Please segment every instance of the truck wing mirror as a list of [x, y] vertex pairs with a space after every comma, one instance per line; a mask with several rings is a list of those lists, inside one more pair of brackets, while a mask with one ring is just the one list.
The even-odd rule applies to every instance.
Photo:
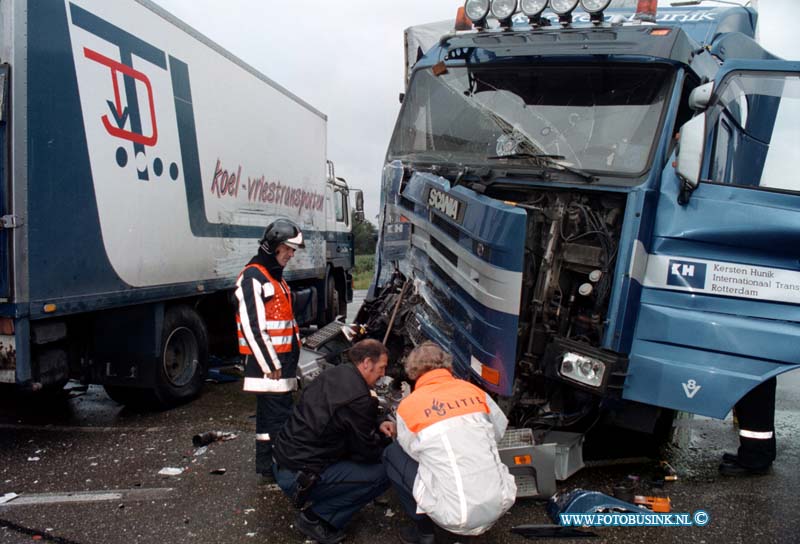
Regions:
[[363, 194], [362, 190], [353, 190], [355, 201], [355, 214], [356, 220], [360, 221], [364, 221], [364, 203]]
[[689, 107], [695, 111], [704, 111], [707, 107], [713, 94], [714, 86], [714, 81], [702, 85], [693, 89], [689, 97]]
[[681, 188], [678, 199], [679, 204], [686, 204], [692, 191], [699, 185], [706, 137], [706, 114], [701, 114], [692, 118], [681, 127], [679, 136], [676, 167], [676, 171], [681, 183]]

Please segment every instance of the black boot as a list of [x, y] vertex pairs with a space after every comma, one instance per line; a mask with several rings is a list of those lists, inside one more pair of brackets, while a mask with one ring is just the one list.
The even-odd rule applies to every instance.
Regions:
[[311, 512], [302, 511], [298, 513], [295, 522], [295, 526], [308, 538], [322, 544], [337, 544], [343, 540], [346, 536], [344, 530], [339, 530], [333, 527], [324, 520], [319, 518]]
[[749, 476], [764, 475], [768, 474], [771, 465], [767, 465], [758, 467], [751, 467], [742, 465], [737, 461], [733, 462], [724, 462], [719, 465], [719, 472], [724, 476]]
[[405, 544], [435, 544], [435, 538], [433, 524], [427, 516], [425, 519], [416, 522], [403, 525], [399, 531], [399, 539]]
[[724, 452], [722, 458], [722, 462], [725, 463], [733, 463], [738, 462], [738, 454], [734, 453], [726, 452]]

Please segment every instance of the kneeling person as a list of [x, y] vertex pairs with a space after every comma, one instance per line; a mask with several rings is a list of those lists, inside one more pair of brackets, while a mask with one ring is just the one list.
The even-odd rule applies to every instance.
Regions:
[[352, 364], [344, 364], [325, 371], [304, 389], [289, 419], [278, 436], [273, 449], [275, 476], [279, 486], [301, 509], [309, 501], [311, 506], [301, 510], [295, 524], [306, 536], [323, 544], [331, 544], [341, 541], [345, 535], [343, 529], [353, 515], [365, 505], [388, 489], [389, 483], [379, 457], [395, 431], [394, 422], [378, 422], [378, 399], [372, 388], [380, 377], [384, 375], [388, 360], [387, 349], [377, 340], [364, 340], [351, 347], [349, 354]]
[[405, 369], [409, 378], [416, 381], [414, 391], [400, 403], [397, 412], [397, 441], [383, 452], [386, 469], [406, 511], [417, 525], [401, 530], [401, 540], [410, 543], [430, 543], [434, 541], [432, 520], [447, 531], [463, 535], [476, 535], [487, 531], [513, 504], [517, 493], [514, 479], [500, 459], [497, 446], [507, 427], [507, 418], [486, 392], [465, 381], [454, 378], [451, 373], [452, 359], [437, 344], [426, 342], [412, 351], [406, 360]]

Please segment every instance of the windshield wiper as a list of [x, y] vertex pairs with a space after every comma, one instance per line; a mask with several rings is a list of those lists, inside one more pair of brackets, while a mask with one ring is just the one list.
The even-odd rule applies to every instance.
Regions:
[[525, 153], [521, 152], [504, 155], [488, 156], [487, 160], [509, 159], [524, 158], [531, 159], [539, 166], [560, 169], [571, 173], [581, 178], [590, 183], [596, 181], [596, 177], [589, 173], [580, 169], [561, 163], [566, 158], [561, 155]]

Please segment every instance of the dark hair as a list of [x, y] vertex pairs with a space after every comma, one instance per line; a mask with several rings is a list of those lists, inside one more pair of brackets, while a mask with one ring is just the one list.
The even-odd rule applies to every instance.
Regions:
[[388, 355], [388, 351], [384, 345], [378, 341], [373, 339], [366, 339], [358, 342], [349, 350], [349, 359], [354, 365], [358, 365], [364, 360], [368, 358], [376, 362], [383, 355]]

